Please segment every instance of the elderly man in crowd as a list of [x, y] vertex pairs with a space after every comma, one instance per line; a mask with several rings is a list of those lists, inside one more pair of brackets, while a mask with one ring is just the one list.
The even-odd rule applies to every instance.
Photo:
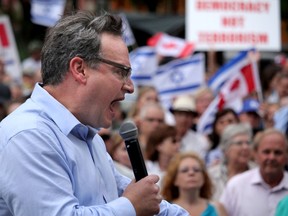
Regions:
[[229, 181], [220, 199], [220, 200], [224, 205], [229, 215], [230, 216], [254, 216], [258, 215], [265, 216], [270, 216], [275, 215], [275, 210], [278, 202], [288, 194], [288, 173], [284, 169], [287, 159], [288, 144], [284, 134], [275, 129], [267, 129], [264, 131], [259, 133], [255, 138], [254, 143], [255, 159], [259, 166], [259, 167], [253, 169], [245, 172], [234, 177]]

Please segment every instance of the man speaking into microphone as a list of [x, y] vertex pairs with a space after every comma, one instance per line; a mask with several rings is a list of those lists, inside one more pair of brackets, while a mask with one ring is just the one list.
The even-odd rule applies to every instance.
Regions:
[[131, 72], [128, 50], [122, 38], [122, 23], [120, 18], [107, 13], [97, 17], [88, 12], [77, 12], [62, 18], [54, 27], [48, 29], [41, 54], [42, 71], [42, 83], [37, 83], [29, 99], [0, 123], [0, 216], [66, 216], [70, 215], [93, 216], [103, 215], [112, 216], [148, 216], [155, 215], [172, 216], [189, 215], [186, 211], [161, 199], [159, 188], [156, 184], [160, 177], [153, 175], [144, 176], [137, 181], [129, 179], [119, 174], [114, 167], [111, 157], [107, 154], [104, 142], [98, 134], [99, 127], [109, 128], [114, 117], [116, 102], [124, 100], [125, 94], [134, 92], [134, 87], [130, 78]]

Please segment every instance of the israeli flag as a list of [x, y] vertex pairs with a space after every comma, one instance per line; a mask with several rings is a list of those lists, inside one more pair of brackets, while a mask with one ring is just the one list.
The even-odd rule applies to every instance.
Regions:
[[252, 50], [254, 50], [255, 49], [251, 49], [249, 50], [240, 52], [240, 53], [223, 66], [208, 80], [208, 85], [213, 91], [215, 95], [219, 92], [220, 89], [227, 80], [236, 73], [238, 73], [243, 66], [247, 64], [248, 57], [248, 53]]
[[159, 67], [153, 79], [154, 87], [155, 85], [161, 100], [161, 98], [166, 101], [171, 100], [176, 96], [182, 94], [187, 94], [195, 92], [199, 87], [205, 84], [205, 57], [203, 53], [199, 53], [184, 59], [177, 59]]
[[66, 0], [32, 0], [31, 3], [31, 21], [36, 24], [49, 27], [54, 26], [63, 14], [66, 3]]
[[132, 69], [132, 70], [131, 78], [135, 86], [148, 85], [153, 85], [152, 80], [153, 77], [158, 66], [158, 61], [155, 49], [152, 47], [144, 46], [136, 49], [130, 52], [129, 57], [130, 55], [130, 61]]
[[123, 34], [122, 36], [127, 46], [132, 46], [136, 44], [136, 40], [133, 33], [126, 16], [124, 13], [120, 13], [119, 16], [121, 17], [123, 24], [122, 28]]

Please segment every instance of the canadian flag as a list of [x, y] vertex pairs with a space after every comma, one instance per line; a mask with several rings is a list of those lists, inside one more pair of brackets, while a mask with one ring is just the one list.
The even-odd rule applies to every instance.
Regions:
[[157, 54], [161, 55], [162, 56], [170, 56], [174, 57], [179, 58], [187, 57], [193, 53], [195, 47], [193, 43], [190, 43], [183, 39], [165, 34], [166, 33], [158, 33], [148, 39], [147, 44], [149, 46], [155, 47]]
[[248, 55], [247, 58], [240, 60], [246, 62], [239, 70], [234, 72], [225, 82], [220, 89], [220, 90], [215, 98], [207, 108], [200, 118], [197, 127], [197, 131], [206, 134], [210, 133], [212, 129], [212, 125], [215, 118], [215, 115], [217, 111], [227, 107], [233, 108], [236, 112], [240, 111], [242, 106], [242, 102], [243, 98], [247, 96], [253, 92], [257, 92], [261, 94], [261, 89], [260, 82], [258, 74], [258, 68], [256, 62], [252, 60], [249, 60]]
[[[251, 63], [241, 68], [239, 72], [234, 74], [231, 78], [227, 80], [220, 90], [219, 95], [220, 100], [218, 104], [218, 109], [222, 109], [226, 104], [227, 107], [227, 104], [231, 104], [230, 106], [233, 106], [232, 103], [235, 99], [242, 98], [255, 91], [259, 91], [260, 87], [258, 75], [258, 71], [256, 63], [252, 62]], [[239, 107], [230, 107], [233, 108], [237, 111]]]

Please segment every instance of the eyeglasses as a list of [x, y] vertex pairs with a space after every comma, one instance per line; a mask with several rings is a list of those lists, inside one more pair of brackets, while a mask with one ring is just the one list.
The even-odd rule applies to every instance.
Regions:
[[194, 167], [188, 168], [190, 167], [185, 167], [181, 169], [180, 168], [179, 173], [187, 173], [191, 170], [195, 173], [199, 173], [203, 171], [204, 170], [199, 167]]
[[231, 144], [234, 144], [239, 146], [245, 144], [250, 145], [253, 143], [250, 141], [235, 141], [233, 142], [232, 140]]
[[104, 63], [115, 67], [121, 70], [121, 74], [119, 75], [125, 79], [126, 79], [130, 76], [132, 69], [132, 68], [118, 63], [113, 61], [108, 60], [100, 57], [96, 57], [96, 59]]
[[144, 119], [149, 122], [155, 122], [162, 123], [165, 121], [163, 119], [157, 118], [150, 118], [148, 117]]

